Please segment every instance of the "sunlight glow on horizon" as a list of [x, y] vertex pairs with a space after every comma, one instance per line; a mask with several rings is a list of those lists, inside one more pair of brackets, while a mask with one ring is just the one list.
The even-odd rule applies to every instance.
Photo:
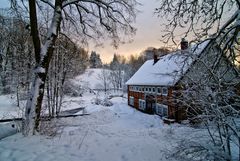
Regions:
[[[132, 25], [135, 26], [137, 29], [136, 35], [133, 38], [133, 42], [129, 43], [121, 44], [119, 45], [118, 49], [116, 49], [112, 46], [110, 45], [110, 41], [105, 41], [103, 47], [95, 47], [93, 43], [89, 42], [89, 47], [86, 48], [89, 52], [90, 55], [91, 51], [95, 51], [99, 54], [101, 58], [104, 63], [108, 63], [112, 60], [114, 53], [119, 54], [124, 56], [127, 58], [131, 55], [138, 55], [143, 51], [149, 47], [153, 47], [157, 48], [164, 47], [164, 44], [159, 40], [161, 37], [161, 19], [160, 19], [155, 15], [154, 14], [154, 10], [158, 5], [159, 2], [155, 0], [148, 1], [144, 0], [136, 0], [142, 4], [141, 6], [138, 6], [138, 10], [140, 10], [140, 13], [138, 13], [136, 19], [136, 23]], [[1, 4], [0, 8], [10, 7], [9, 5], [9, 1], [7, 0], [1, 0]]]
[[151, 1], [141, 0], [137, 0], [143, 5], [138, 7], [138, 9], [141, 12], [137, 14], [136, 22], [137, 23], [133, 24], [137, 29], [136, 35], [133, 38], [133, 42], [124, 44], [120, 44], [118, 49], [114, 49], [114, 47], [110, 45], [110, 41], [108, 41], [104, 43], [104, 47], [93, 47], [95, 46], [90, 44], [90, 45], [88, 49], [89, 52], [94, 51], [95, 51], [99, 54], [101, 58], [104, 63], [108, 63], [112, 60], [114, 53], [125, 56], [127, 58], [131, 55], [138, 55], [143, 51], [149, 47], [153, 47], [157, 48], [164, 47], [164, 44], [160, 41], [162, 28], [161, 27], [161, 22], [159, 18], [155, 15], [154, 14], [154, 9], [158, 6], [159, 2], [153, 0]]

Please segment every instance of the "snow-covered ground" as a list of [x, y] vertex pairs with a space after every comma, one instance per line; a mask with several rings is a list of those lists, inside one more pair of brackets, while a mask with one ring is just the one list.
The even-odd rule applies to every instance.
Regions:
[[16, 118], [22, 117], [23, 110], [22, 112], [21, 108], [17, 107], [15, 100], [12, 95], [0, 95], [0, 119], [3, 119]]
[[[159, 116], [145, 114], [134, 109], [128, 106], [126, 98], [116, 97], [111, 100], [114, 105], [110, 107], [106, 107], [99, 105], [95, 105], [91, 104], [92, 100], [96, 96], [92, 94], [86, 94], [82, 98], [78, 98], [81, 103], [81, 105], [86, 106], [86, 112], [91, 114], [73, 118], [65, 118], [57, 120], [51, 129], [57, 129], [56, 135], [51, 137], [42, 135], [24, 137], [19, 133], [4, 139], [0, 141], [0, 161], [57, 161], [115, 161], [137, 161], [178, 160], [181, 158], [174, 155], [179, 149], [184, 142], [191, 142], [191, 140], [196, 140], [201, 143], [206, 138], [201, 136], [203, 135], [203, 129], [196, 129], [183, 125], [175, 124], [169, 125], [163, 124], [163, 123]], [[202, 155], [198, 157], [193, 157], [200, 161], [205, 155]], [[187, 159], [192, 160], [192, 155], [186, 156], [183, 160]]]
[[[127, 98], [115, 97], [111, 99], [113, 106], [107, 107], [100, 105], [93, 104], [97, 100], [104, 100], [109, 94], [105, 95], [105, 93], [100, 91], [93, 93], [89, 93], [90, 89], [94, 89], [100, 86], [100, 82], [96, 77], [101, 73], [101, 69], [88, 69], [84, 74], [79, 76], [72, 80], [76, 87], [80, 86], [85, 89], [82, 97], [76, 97], [64, 96], [62, 111], [85, 107], [84, 113], [91, 114], [69, 118], [64, 118], [53, 120], [50, 125], [45, 123], [44, 128], [45, 134], [25, 137], [20, 133], [13, 135], [18, 129], [18, 124], [12, 128], [13, 123], [8, 123], [0, 124], [0, 154], [0, 161], [81, 161], [168, 161], [179, 161], [177, 160], [188, 161], [215, 160], [213, 153], [215, 149], [211, 144], [206, 129], [200, 128], [194, 128], [187, 124], [172, 124], [170, 125], [164, 124], [159, 116], [145, 114], [127, 105]], [[22, 116], [23, 110], [16, 106], [14, 99], [11, 95], [0, 96], [0, 119], [14, 118]], [[233, 156], [238, 154], [238, 148], [236, 147], [233, 152]], [[113, 95], [124, 95], [118, 91], [117, 93], [110, 93]], [[23, 100], [20, 107], [24, 107], [25, 103]], [[77, 114], [83, 113], [83, 111], [79, 111]], [[3, 138], [10, 135], [11, 137]]]

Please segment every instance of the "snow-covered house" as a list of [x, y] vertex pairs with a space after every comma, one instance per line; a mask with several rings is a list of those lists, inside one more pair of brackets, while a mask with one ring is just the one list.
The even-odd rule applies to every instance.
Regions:
[[[142, 111], [149, 113], [154, 113], [164, 117], [165, 118], [173, 119], [176, 121], [180, 121], [186, 119], [186, 112], [185, 108], [180, 106], [175, 102], [173, 98], [179, 93], [179, 88], [187, 82], [189, 78], [194, 79], [200, 79], [207, 72], [198, 67], [201, 66], [199, 61], [205, 62], [207, 64], [213, 64], [217, 54], [219, 53], [217, 47], [214, 50], [209, 48], [211, 41], [205, 41], [197, 45], [193, 45], [192, 47], [188, 47], [188, 42], [182, 39], [181, 46], [181, 50], [173, 52], [167, 55], [157, 58], [156, 56], [152, 59], [145, 62], [139, 69], [126, 83], [128, 87], [128, 104], [133, 107]], [[228, 61], [224, 59], [223, 65], [227, 65]], [[231, 72], [228, 73], [231, 75]]]

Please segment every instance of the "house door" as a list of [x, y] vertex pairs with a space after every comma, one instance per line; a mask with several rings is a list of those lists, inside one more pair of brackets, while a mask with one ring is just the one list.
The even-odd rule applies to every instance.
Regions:
[[154, 111], [155, 105], [155, 96], [151, 95], [147, 95], [146, 98], [146, 111], [147, 113], [151, 113], [151, 115]]

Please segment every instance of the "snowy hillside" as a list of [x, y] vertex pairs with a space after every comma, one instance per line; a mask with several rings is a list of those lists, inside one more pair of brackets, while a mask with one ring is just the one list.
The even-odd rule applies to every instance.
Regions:
[[[103, 69], [108, 75], [110, 72], [110, 70], [98, 68], [88, 68], [90, 69], [86, 69], [85, 73], [76, 77], [74, 80], [71, 81], [75, 84], [77, 84], [83, 86], [84, 88], [97, 89], [103, 89], [104, 87], [103, 88], [103, 83], [100, 77], [101, 77], [102, 74], [103, 76]], [[108, 84], [109, 88], [113, 87], [111, 85], [111, 84]]]
[[[80, 75], [75, 78], [70, 80], [71, 82], [72, 83], [78, 87], [82, 87], [85, 89], [103, 89], [103, 83], [100, 77], [101, 77], [103, 70], [103, 69], [99, 68], [90, 68], [92, 69], [87, 69], [84, 74]], [[22, 117], [23, 112], [26, 102], [24, 101], [21, 102], [21, 110], [16, 104], [16, 98], [10, 95], [4, 95], [0, 96], [0, 119], [5, 119], [18, 118]], [[65, 96], [63, 99], [64, 99], [62, 106], [62, 110], [67, 110], [76, 108], [81, 107], [83, 107], [82, 102], [84, 102], [83, 99]], [[108, 75], [110, 72], [110, 70], [104, 69], [105, 71]], [[108, 84], [108, 88], [112, 88], [111, 84], [109, 82]], [[90, 99], [89, 97], [85, 97], [84, 99]], [[47, 110], [43, 112], [48, 112], [48, 110]]]

